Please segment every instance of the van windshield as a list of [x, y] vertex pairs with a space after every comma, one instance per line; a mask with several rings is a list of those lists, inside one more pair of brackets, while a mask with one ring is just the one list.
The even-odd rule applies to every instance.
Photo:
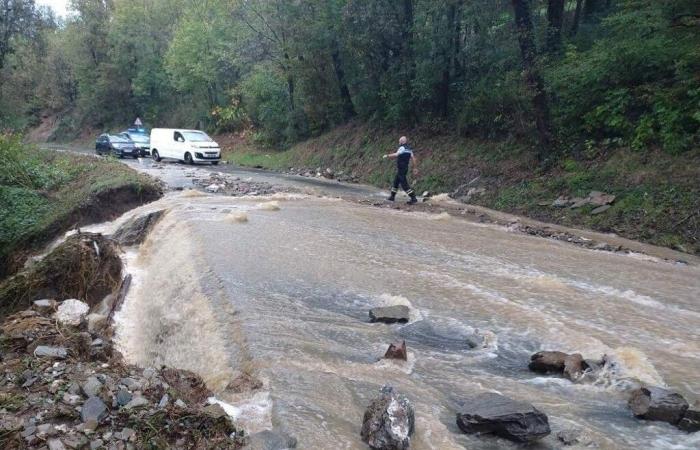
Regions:
[[113, 135], [109, 137], [109, 138], [111, 142], [120, 143], [129, 143], [130, 141], [131, 140], [127, 137]]
[[211, 142], [212, 140], [206, 133], [198, 131], [183, 131], [182, 133], [187, 141], [194, 142]]
[[140, 143], [146, 143], [150, 141], [149, 136], [138, 134], [129, 134], [128, 136], [132, 141]]

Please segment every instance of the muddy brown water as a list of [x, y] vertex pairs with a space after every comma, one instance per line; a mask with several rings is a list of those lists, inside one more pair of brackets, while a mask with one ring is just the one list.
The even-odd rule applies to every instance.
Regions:
[[[650, 257], [599, 252], [449, 217], [372, 208], [336, 199], [297, 194], [281, 194], [267, 198], [238, 198], [175, 192], [130, 214], [164, 208], [169, 211], [140, 249], [127, 252], [129, 271], [134, 274], [133, 286], [118, 317], [117, 343], [129, 361], [146, 366], [166, 364], [199, 372], [247, 430], [278, 429], [295, 435], [302, 449], [364, 449], [359, 434], [364, 409], [383, 384], [391, 384], [410, 398], [416, 408], [417, 424], [412, 449], [488, 449], [516, 447], [500, 439], [462, 435], [455, 425], [455, 414], [468, 396], [492, 390], [533, 404], [549, 415], [553, 435], [542, 440], [536, 448], [559, 448], [554, 432], [571, 428], [584, 429], [601, 448], [651, 448], [688, 449], [700, 447], [700, 434], [688, 435], [668, 425], [634, 420], [626, 406], [628, 388], [641, 382], [672, 386], [697, 406], [700, 395], [700, 270], [697, 266], [672, 264]], [[529, 355], [544, 348], [580, 353], [594, 359], [606, 353], [617, 362], [617, 370], [607, 372], [596, 381], [577, 385], [561, 378], [536, 375], [526, 370]], [[406, 304], [411, 308], [411, 323], [390, 325], [368, 323], [367, 312], [376, 305]], [[264, 381], [264, 389], [237, 395], [224, 388], [242, 370]], [[406, 338], [410, 355], [407, 362], [379, 361], [390, 342]], [[476, 329], [487, 336], [486, 348], [474, 350], [463, 344]], [[101, 225], [107, 231], [118, 223]]]

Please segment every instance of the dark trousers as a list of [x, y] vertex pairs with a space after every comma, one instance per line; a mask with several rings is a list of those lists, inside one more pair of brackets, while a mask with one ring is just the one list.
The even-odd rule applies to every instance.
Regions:
[[396, 174], [391, 192], [394, 194], [398, 191], [399, 186], [410, 196], [414, 195], [414, 191], [411, 188], [408, 182], [407, 177], [408, 168], [404, 169], [398, 169]]

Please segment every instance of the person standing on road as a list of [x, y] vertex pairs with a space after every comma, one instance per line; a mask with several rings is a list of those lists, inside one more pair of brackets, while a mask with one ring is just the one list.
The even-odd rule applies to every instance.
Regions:
[[397, 171], [388, 201], [394, 201], [400, 185], [410, 198], [407, 204], [413, 204], [417, 203], [415, 192], [410, 186], [408, 182], [407, 177], [409, 167], [412, 162], [413, 168], [413, 175], [417, 176], [418, 172], [417, 165], [417, 160], [409, 144], [406, 135], [399, 138], [399, 147], [397, 152], [383, 155], [383, 159], [397, 159]]

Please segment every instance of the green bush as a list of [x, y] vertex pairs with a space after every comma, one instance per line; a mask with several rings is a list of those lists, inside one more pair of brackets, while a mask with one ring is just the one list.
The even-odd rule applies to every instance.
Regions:
[[549, 67], [547, 73], [554, 99], [554, 110], [560, 128], [565, 134], [587, 136], [598, 140], [616, 138], [638, 150], [657, 145], [670, 153], [676, 154], [688, 150], [699, 143], [700, 127], [700, 60], [700, 35], [695, 30], [671, 25], [675, 10], [661, 2], [625, 2], [618, 11], [604, 20], [601, 38], [589, 49], [580, 51], [573, 47], [569, 48], [563, 60]]

